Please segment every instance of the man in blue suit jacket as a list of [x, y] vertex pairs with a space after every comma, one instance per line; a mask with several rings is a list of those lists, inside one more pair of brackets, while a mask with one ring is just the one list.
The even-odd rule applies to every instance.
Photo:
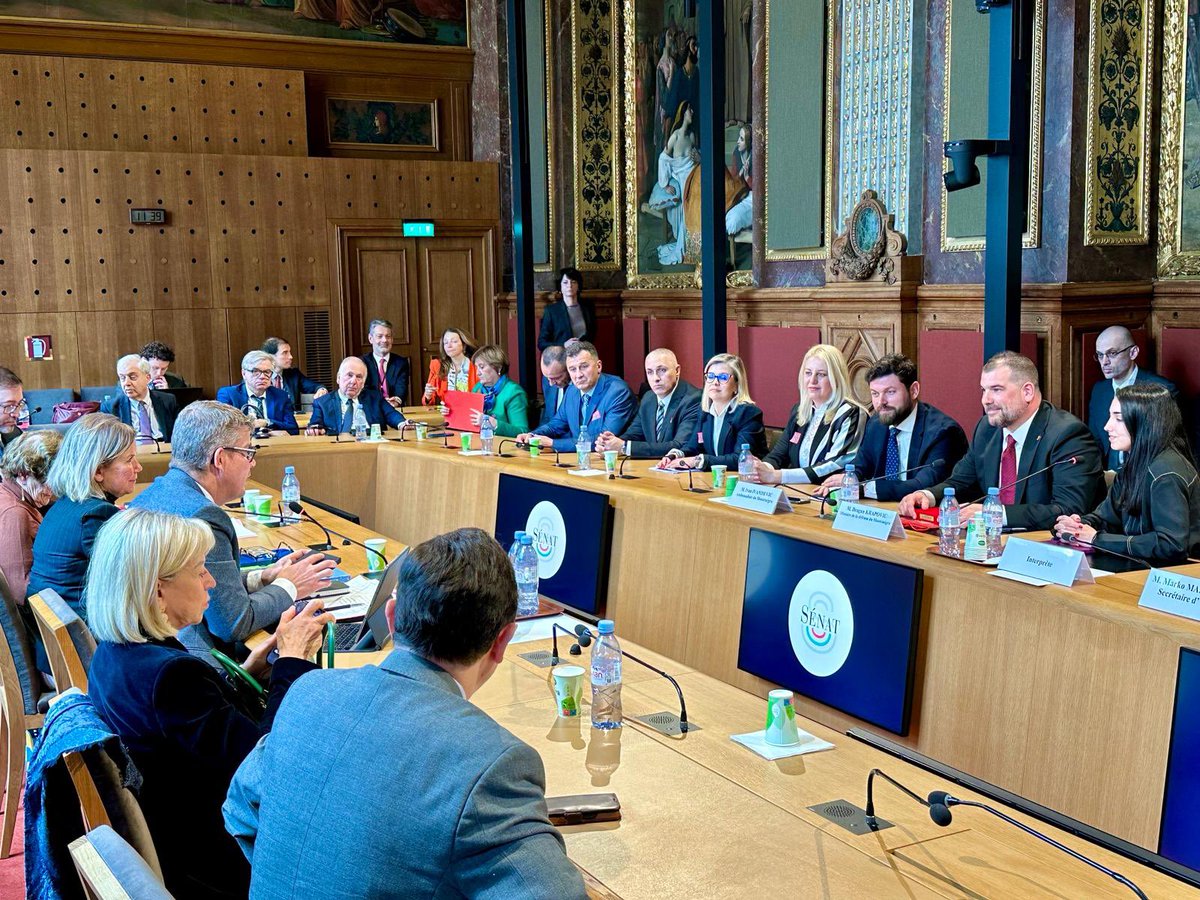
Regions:
[[312, 416], [306, 430], [309, 435], [348, 433], [352, 431], [355, 415], [358, 409], [362, 410], [368, 426], [378, 424], [383, 432], [390, 426], [397, 429], [405, 422], [404, 415], [386, 403], [377, 391], [364, 388], [367, 371], [366, 366], [359, 357], [346, 357], [340, 365], [337, 376], [338, 391], [314, 400]]
[[486, 532], [467, 527], [411, 547], [401, 561], [397, 589], [386, 610], [394, 631], [393, 652], [378, 666], [312, 671], [292, 684], [270, 730], [237, 770], [223, 808], [226, 829], [238, 842], [252, 866], [251, 897], [261, 900], [309, 896], [374, 897], [586, 898], [584, 886], [546, 812], [544, 767], [538, 754], [468, 700], [495, 672], [516, 629], [516, 584], [504, 550]]
[[541, 354], [540, 366], [542, 374], [541, 385], [543, 400], [543, 407], [538, 426], [547, 424], [558, 411], [567, 388], [570, 384], [570, 377], [567, 373], [565, 349], [560, 345], [553, 345], [546, 348]]
[[[866, 375], [875, 414], [869, 419], [853, 465], [860, 482], [880, 479], [864, 486], [864, 497], [894, 502], [914, 491], [929, 488], [944, 481], [969, 448], [965, 432], [957, 422], [927, 402], [918, 402], [920, 387], [916, 365], [907, 357], [892, 353], [879, 359]], [[844, 475], [839, 473], [826, 478], [817, 492], [825, 494], [842, 483]], [[938, 465], [928, 465], [940, 459]]]
[[531, 437], [549, 438], [554, 450], [561, 452], [572, 452], [582, 424], [593, 444], [604, 431], [622, 434], [636, 413], [636, 398], [624, 382], [615, 376], [601, 374], [602, 365], [595, 346], [585, 341], [570, 341], [565, 347], [568, 372], [573, 382], [566, 393], [558, 412], [548, 423], [517, 437], [518, 442], [528, 442]]
[[674, 353], [668, 349], [655, 349], [646, 357], [645, 366], [647, 382], [651, 389], [642, 399], [637, 414], [626, 431], [620, 435], [608, 432], [600, 436], [596, 449], [600, 451], [615, 450], [633, 458], [644, 459], [648, 458], [659, 459], [674, 449], [682, 449], [698, 432], [701, 415], [701, 394], [699, 389], [680, 378], [680, 366]]
[[281, 430], [293, 435], [299, 432], [291, 399], [284, 390], [270, 386], [274, 372], [274, 362], [271, 356], [260, 350], [248, 352], [242, 359], [241, 367], [244, 382], [220, 388], [216, 400], [242, 410], [248, 405], [255, 410], [253, 417], [267, 420], [273, 430]]
[[1109, 411], [1116, 390], [1138, 383], [1157, 383], [1165, 386], [1173, 398], [1178, 399], [1178, 390], [1172, 382], [1135, 364], [1140, 351], [1130, 331], [1123, 326], [1112, 326], [1101, 332], [1096, 341], [1096, 355], [1105, 379], [1093, 386], [1088, 411], [1088, 428], [1099, 443], [1106, 470], [1118, 471], [1124, 463], [1118, 452], [1112, 450], [1104, 427], [1109, 417]]
[[[101, 404], [101, 411], [115, 417], [134, 428], [139, 443], [150, 443], [155, 439], [170, 443], [176, 417], [178, 413], [178, 403], [173, 395], [162, 391], [150, 390], [151, 372], [149, 364], [139, 355], [133, 354], [122, 357], [117, 364], [118, 383], [122, 393]], [[145, 422], [140, 409], [135, 411], [135, 404], [145, 409]]]
[[[372, 352], [361, 357], [368, 369], [366, 387], [379, 392], [390, 405], [398, 408], [406, 402], [409, 382], [409, 362], [406, 357], [393, 355], [391, 351], [393, 340], [393, 326], [389, 320], [377, 319], [369, 323], [368, 340], [372, 347]], [[381, 368], [385, 376], [381, 380]]]

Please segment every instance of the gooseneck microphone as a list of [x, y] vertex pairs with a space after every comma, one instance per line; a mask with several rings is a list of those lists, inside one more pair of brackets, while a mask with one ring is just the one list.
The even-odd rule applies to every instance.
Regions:
[[881, 777], [917, 802], [926, 807], [930, 807], [930, 802], [922, 798], [914, 792], [881, 770], [874, 768], [869, 771], [866, 788], [866, 804], [864, 808], [866, 824], [873, 830], [877, 830], [877, 821], [874, 810], [873, 795], [873, 782], [876, 775]]
[[[1078, 456], [1071, 456], [1051, 463], [1027, 475], [1012, 482], [1011, 486], [1015, 486], [1044, 473], [1058, 466], [1066, 464], [1075, 465], [1078, 461]], [[986, 499], [987, 493], [966, 503], [960, 504], [960, 507], [973, 505], [981, 502]], [[1004, 485], [1007, 487], [1011, 485]]]
[[[327, 538], [332, 534], [342, 538], [343, 545], [354, 545], [376, 555], [382, 560], [384, 569], [390, 562], [382, 553], [351, 537], [338, 531], [328, 528], [318, 521], [296, 501], [291, 501], [288, 505], [289, 509], [321, 528]], [[331, 546], [321, 549], [333, 549]], [[319, 549], [315, 546], [310, 549]]]
[[[680, 686], [674, 677], [662, 670], [629, 653], [622, 648], [618, 651], [624, 656], [663, 677], [670, 682], [676, 691], [680, 704], [680, 733], [688, 733], [689, 727], [684, 696]], [[574, 627], [574, 632], [578, 637], [578, 643], [570, 649], [573, 656], [578, 648], [589, 646], [594, 638], [589, 629], [584, 624], [579, 624]]]
[[624, 474], [624, 468], [626, 464], [632, 457], [624, 454], [621, 459], [617, 472], [616, 477], [623, 480], [636, 480], [638, 476]]
[[153, 433], [138, 433], [135, 437], [135, 442], [141, 442], [148, 440], [153, 442], [156, 448], [155, 453], [157, 455], [162, 453], [161, 442]]
[[1116, 880], [1143, 900], [1147, 900], [1146, 895], [1134, 883], [1124, 876], [1085, 856], [994, 808], [979, 802], [959, 799], [944, 791], [932, 791], [927, 798], [931, 819], [942, 828], [951, 824], [953, 817], [949, 807], [957, 805], [975, 807], [984, 810]]
[[324, 544], [309, 544], [309, 549], [317, 551], [324, 551], [333, 549], [333, 544], [331, 538], [331, 531], [313, 517], [296, 501], [289, 501], [287, 508], [310, 521], [322, 529], [326, 540]]
[[397, 429], [399, 432], [399, 437], [390, 439], [401, 443], [405, 442], [405, 431], [415, 429], [415, 424], [405, 418], [400, 424]]
[[557, 633], [560, 632], [576, 641], [569, 647], [569, 654], [573, 656], [577, 656], [581, 655], [581, 646], [588, 646], [591, 642], [591, 638], [588, 634], [585, 643], [583, 638], [568, 630], [556, 622], [552, 623], [552, 656], [551, 665], [558, 665], [560, 661], [557, 642]]
[[553, 448], [555, 455], [555, 461], [554, 466], [561, 468], [571, 468], [572, 466], [569, 462], [565, 463], [560, 461], [561, 452], [555, 448]]
[[1065, 533], [1056, 535], [1060, 542], [1086, 549], [1094, 550], [1126, 560], [1142, 566], [1148, 566], [1148, 561], [1114, 550], [1082, 540], [1073, 534]]
[[520, 449], [522, 445], [514, 439], [504, 438], [498, 444], [496, 448], [496, 456], [499, 458], [511, 458], [515, 457], [515, 454], [502, 452], [505, 444], [510, 444]]
[[[894, 480], [906, 480], [912, 473], [933, 467], [944, 465], [945, 459], [938, 459], [931, 462], [914, 467], [907, 468], [898, 473]], [[885, 474], [868, 479], [860, 482], [860, 488], [873, 483], [883, 480], [888, 480], [888, 476]]]
[[694, 493], [709, 493], [713, 491], [702, 486], [694, 486], [693, 477], [694, 472], [701, 471], [695, 467], [687, 467], [679, 471], [686, 471], [688, 475], [688, 486], [685, 488], [680, 484], [681, 489]]

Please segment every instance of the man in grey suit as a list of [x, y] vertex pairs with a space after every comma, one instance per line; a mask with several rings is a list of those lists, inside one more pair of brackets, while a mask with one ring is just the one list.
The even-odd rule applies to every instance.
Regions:
[[298, 550], [267, 568], [243, 574], [239, 567], [239, 545], [232, 521], [221, 505], [240, 498], [254, 464], [255, 449], [250, 442], [251, 418], [224, 403], [199, 401], [186, 406], [175, 421], [170, 468], [136, 497], [130, 505], [200, 519], [209, 525], [216, 541], [206, 557], [206, 566], [216, 583], [209, 591], [209, 605], [200, 624], [182, 629], [178, 638], [188, 649], [210, 659], [209, 649], [215, 648], [239, 660], [248, 654], [242, 643], [252, 633], [276, 625], [282, 612], [296, 600], [306, 598], [329, 583], [329, 573], [336, 564], [317, 553], [302, 560]]
[[698, 431], [701, 414], [701, 394], [699, 389], [680, 378], [681, 369], [675, 354], [670, 349], [655, 349], [648, 354], [645, 361], [646, 380], [652, 390], [642, 398], [637, 414], [626, 430], [619, 436], [607, 431], [600, 435], [595, 445], [598, 451], [615, 450], [632, 458], [645, 459], [661, 459], [673, 449], [681, 449]]
[[411, 547], [401, 562], [395, 599], [387, 604], [396, 647], [379, 666], [315, 671], [294, 683], [268, 734], [237, 770], [223, 809], [226, 826], [252, 863], [252, 900], [299, 897], [564, 898], [585, 898], [582, 879], [565, 854], [562, 839], [547, 818], [544, 769], [539, 755], [467, 700], [496, 670], [515, 631], [516, 585], [505, 551], [484, 531], [467, 527]]

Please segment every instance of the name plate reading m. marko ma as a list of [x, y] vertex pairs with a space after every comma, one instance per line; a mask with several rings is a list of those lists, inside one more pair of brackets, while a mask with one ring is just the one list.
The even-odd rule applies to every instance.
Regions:
[[1159, 569], [1151, 569], [1138, 602], [1140, 607], [1156, 610], [1194, 620], [1200, 620], [1200, 579], [1186, 576]]
[[906, 536], [903, 527], [895, 510], [854, 502], [840, 502], [838, 506], [832, 529], [881, 541], [886, 541], [892, 537], [903, 540]]

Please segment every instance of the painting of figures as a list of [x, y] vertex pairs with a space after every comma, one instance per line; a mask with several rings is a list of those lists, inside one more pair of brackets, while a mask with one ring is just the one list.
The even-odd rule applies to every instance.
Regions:
[[468, 43], [467, 0], [166, 0], [162, 2], [143, 0], [0, 0], [0, 16], [45, 18], [218, 31], [247, 32], [292, 37], [465, 47]]

